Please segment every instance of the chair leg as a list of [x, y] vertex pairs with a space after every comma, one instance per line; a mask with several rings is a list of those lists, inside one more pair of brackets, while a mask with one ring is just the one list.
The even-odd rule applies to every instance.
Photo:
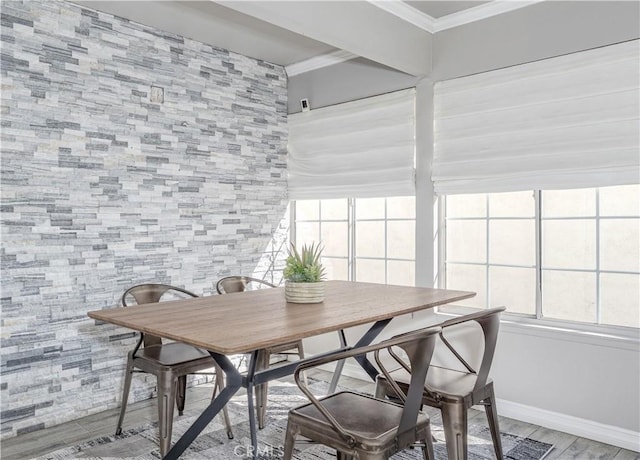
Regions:
[[380, 399], [386, 399], [387, 394], [386, 391], [386, 384], [380, 379], [376, 379], [375, 392], [375, 398]]
[[[225, 385], [224, 380], [223, 373], [222, 369], [216, 366], [216, 382], [212, 396], [212, 400], [215, 399], [218, 389], [222, 389]], [[228, 439], [233, 439], [234, 437], [233, 431], [232, 431], [230, 419], [228, 413], [227, 405], [225, 405], [222, 410], [225, 424], [227, 432]]]
[[492, 386], [490, 389], [490, 396], [484, 399], [485, 409], [487, 417], [495, 452], [496, 458], [500, 460], [504, 458], [501, 441], [497, 411], [495, 401], [495, 397]]
[[[264, 383], [256, 386], [256, 412], [258, 424], [258, 429], [263, 429], [265, 424], [266, 414], [266, 409], [268, 394], [268, 383]], [[270, 353], [266, 350], [260, 350], [258, 353], [256, 371], [264, 370], [269, 367]]]
[[159, 435], [160, 453], [163, 458], [169, 450], [171, 445], [171, 440], [174, 406], [176, 397], [177, 385], [177, 378], [170, 372], [160, 372], [157, 377], [158, 389], [158, 407]]
[[[303, 360], [305, 356], [304, 351], [303, 344], [302, 340], [299, 340], [297, 344], [298, 355], [300, 360]], [[308, 386], [308, 382], [307, 375], [306, 371], [302, 371], [303, 380], [305, 385]]]
[[441, 408], [443, 424], [447, 450], [449, 460], [467, 460], [467, 409], [462, 403], [442, 403]]
[[178, 410], [178, 415], [182, 417], [184, 410], [186, 397], [186, 393], [187, 375], [182, 376], [178, 377], [177, 386], [176, 399], [176, 403]]
[[120, 435], [122, 432], [122, 427], [124, 416], [126, 411], [132, 378], [133, 370], [133, 357], [130, 353], [128, 356], [125, 372], [122, 398], [119, 417], [118, 420], [115, 435]]
[[427, 429], [427, 435], [422, 442], [424, 445], [422, 448], [423, 460], [435, 460], [435, 457], [433, 445], [433, 436], [431, 432], [430, 425]]
[[283, 460], [291, 460], [295, 443], [295, 439], [298, 433], [297, 427], [289, 422], [288, 421], [285, 438], [283, 457]]

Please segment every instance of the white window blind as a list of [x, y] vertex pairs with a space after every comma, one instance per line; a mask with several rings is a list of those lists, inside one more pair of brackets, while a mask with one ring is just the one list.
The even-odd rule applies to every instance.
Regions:
[[640, 170], [640, 56], [638, 40], [438, 83], [434, 90], [435, 147], [432, 177], [436, 191], [441, 194], [495, 192], [540, 189], [557, 189], [630, 184], [639, 182]]
[[332, 198], [400, 196], [414, 194], [414, 140], [415, 134], [414, 119], [415, 90], [411, 89], [295, 114], [289, 116], [288, 173], [289, 199], [323, 199]]

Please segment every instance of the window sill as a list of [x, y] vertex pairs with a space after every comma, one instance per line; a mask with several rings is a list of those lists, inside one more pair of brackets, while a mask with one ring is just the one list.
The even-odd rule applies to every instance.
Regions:
[[[504, 313], [501, 318], [501, 331], [567, 342], [574, 342], [592, 345], [640, 352], [640, 329], [607, 326], [600, 326], [568, 322], [536, 319], [513, 314]], [[478, 310], [473, 308], [454, 306], [439, 307], [439, 313], [447, 315], [458, 315]]]

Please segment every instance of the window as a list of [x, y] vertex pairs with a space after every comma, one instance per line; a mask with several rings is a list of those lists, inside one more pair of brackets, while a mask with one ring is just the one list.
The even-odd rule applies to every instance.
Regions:
[[350, 235], [349, 222], [349, 201], [345, 199], [328, 199], [326, 200], [300, 200], [295, 202], [294, 241], [299, 246], [306, 244], [321, 242], [323, 247], [322, 263], [326, 268], [328, 279], [349, 280], [350, 251], [349, 246]]
[[479, 307], [506, 305], [509, 312], [545, 318], [615, 326], [640, 327], [640, 185], [628, 185], [586, 189], [463, 195], [453, 195], [446, 198], [446, 226], [445, 267], [446, 287], [476, 291], [479, 295], [462, 304]]
[[323, 263], [327, 269], [329, 279], [339, 279], [405, 285], [415, 285], [415, 197], [392, 197], [390, 198], [368, 198], [320, 200], [299, 200], [295, 202], [295, 211], [293, 233], [297, 245], [308, 244], [314, 241], [321, 241], [324, 248], [323, 255]]

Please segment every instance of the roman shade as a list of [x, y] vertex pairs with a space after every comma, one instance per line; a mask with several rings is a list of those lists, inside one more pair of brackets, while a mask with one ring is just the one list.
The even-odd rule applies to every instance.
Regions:
[[435, 149], [432, 176], [436, 192], [441, 194], [494, 192], [539, 189], [555, 189], [589, 187], [638, 183], [640, 172], [640, 93], [640, 65], [639, 40], [618, 44], [462, 78], [436, 83], [434, 90]]
[[378, 96], [295, 114], [289, 116], [288, 172], [289, 199], [322, 199], [331, 198], [400, 196], [414, 194], [414, 160], [415, 142], [414, 111], [415, 89], [409, 89]]

